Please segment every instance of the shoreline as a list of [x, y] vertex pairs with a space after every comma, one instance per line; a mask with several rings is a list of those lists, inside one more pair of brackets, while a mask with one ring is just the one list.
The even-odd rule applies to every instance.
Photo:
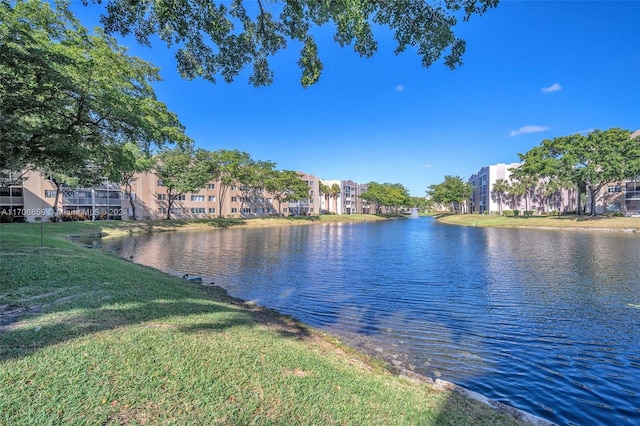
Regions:
[[[382, 362], [385, 370], [391, 374], [416, 383], [430, 385], [439, 390], [452, 391], [468, 399], [481, 403], [498, 412], [509, 416], [528, 425], [541, 426], [556, 426], [557, 424], [534, 414], [518, 408], [489, 398], [477, 392], [451, 382], [437, 378], [433, 378], [402, 367], [397, 367], [383, 357], [373, 355], [359, 350], [347, 344], [346, 349], [374, 361]], [[214, 292], [212, 296], [221, 301], [248, 309], [254, 312], [258, 311], [267, 315], [275, 315], [282, 321], [292, 320], [297, 326], [306, 329], [312, 334], [317, 333], [324, 339], [328, 338], [332, 340], [331, 344], [338, 342], [340, 346], [345, 347], [338, 336], [328, 333], [302, 322], [295, 318], [268, 307], [257, 305], [243, 299], [231, 296], [225, 288], [214, 284], [202, 284], [203, 287]]]
[[432, 216], [440, 223], [452, 225], [476, 227], [523, 229], [561, 230], [574, 231], [636, 233], [640, 234], [640, 218], [634, 217], [610, 217], [598, 216], [594, 217], [570, 215], [562, 216], [541, 216], [519, 217], [509, 217], [494, 215], [464, 214], [451, 214], [447, 213]]

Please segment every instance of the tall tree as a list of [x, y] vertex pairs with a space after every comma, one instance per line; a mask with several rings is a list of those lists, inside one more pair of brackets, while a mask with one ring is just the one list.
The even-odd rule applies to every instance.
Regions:
[[281, 206], [283, 202], [290, 202], [303, 200], [309, 198], [309, 187], [306, 181], [301, 178], [299, 173], [291, 170], [283, 170], [281, 171], [275, 170], [271, 172], [269, 177], [266, 182], [266, 188], [268, 192], [272, 194], [274, 199], [278, 202], [278, 214], [281, 215]]
[[333, 200], [334, 206], [333, 212], [338, 213], [338, 199], [341, 193], [341, 189], [339, 184], [337, 183], [333, 183], [329, 188], [329, 198]]
[[328, 206], [329, 202], [329, 200], [330, 186], [323, 183], [323, 182], [319, 182], [319, 187], [320, 197], [324, 199], [324, 205]]
[[529, 166], [540, 171], [540, 175], [551, 175], [550, 177], [572, 182], [578, 187], [579, 191], [583, 188], [587, 191], [590, 201], [590, 214], [595, 217], [597, 195], [604, 185], [610, 182], [627, 178], [636, 175], [640, 168], [640, 141], [630, 138], [631, 131], [616, 128], [612, 128], [604, 131], [596, 130], [586, 135], [577, 134], [569, 136], [565, 136], [543, 141], [540, 147], [533, 148], [540, 151], [534, 155], [529, 152], [524, 155], [526, 165], [528, 157], [547, 159], [556, 166], [555, 172], [549, 172], [545, 167], [543, 162], [531, 162]]
[[468, 200], [473, 192], [473, 187], [469, 182], [465, 182], [461, 177], [446, 175], [444, 182], [429, 186], [427, 193], [435, 203], [451, 204], [451, 205], [455, 214], [459, 211], [461, 205]]
[[[239, 167], [238, 178], [239, 187], [241, 194], [241, 212], [243, 212], [245, 203], [250, 201], [257, 202], [257, 199], [264, 199], [264, 189], [275, 167], [275, 163], [268, 161], [252, 161]], [[266, 206], [266, 202], [263, 200], [263, 206]]]
[[385, 189], [383, 185], [377, 182], [372, 182], [367, 183], [367, 189], [360, 194], [360, 198], [370, 203], [374, 204], [375, 208], [374, 210], [376, 214], [382, 214], [382, 207], [385, 200]]
[[376, 182], [370, 182], [368, 185], [367, 190], [360, 194], [360, 198], [376, 205], [376, 213], [382, 213], [382, 207], [386, 207], [387, 212], [393, 211], [397, 214], [400, 207], [410, 206], [412, 201], [408, 191], [404, 186], [398, 183], [385, 183], [381, 184]]
[[509, 182], [505, 179], [497, 179], [494, 183], [492, 190], [493, 195], [494, 195], [498, 202], [499, 210], [499, 214], [502, 215], [502, 203], [506, 195], [510, 190], [511, 186]]
[[104, 166], [107, 180], [118, 183], [125, 188], [125, 194], [131, 206], [131, 216], [132, 220], [136, 220], [136, 202], [132, 190], [132, 185], [136, 175], [140, 173], [147, 172], [153, 169], [154, 165], [154, 159], [139, 148], [136, 144], [130, 143], [126, 143], [121, 146], [112, 146], [105, 150], [101, 155], [105, 164]]
[[465, 22], [475, 15], [480, 15], [498, 4], [498, 0], [396, 1], [346, 1], [283, 0], [278, 2], [259, 0], [255, 2], [236, 0], [230, 3], [213, 0], [161, 0], [157, 1], [111, 0], [101, 20], [108, 32], [118, 32], [124, 36], [132, 32], [140, 43], [149, 45], [151, 37], [156, 35], [169, 45], [180, 45], [176, 57], [180, 73], [187, 78], [202, 77], [213, 82], [220, 75], [229, 83], [246, 67], [253, 67], [248, 81], [255, 86], [271, 84], [274, 76], [268, 62], [277, 52], [289, 47], [289, 41], [293, 41], [301, 47], [298, 65], [302, 71], [301, 84], [306, 87], [317, 82], [323, 68], [314, 36], [314, 27], [330, 24], [335, 30], [334, 40], [343, 47], [349, 45], [361, 56], [370, 57], [377, 51], [378, 46], [373, 33], [373, 28], [388, 27], [397, 43], [394, 53], [398, 54], [413, 46], [421, 58], [423, 66], [429, 67], [443, 56], [445, 65], [452, 69], [460, 65], [466, 46], [465, 41], [455, 36], [453, 29], [461, 17]]
[[196, 192], [205, 186], [211, 177], [211, 164], [209, 160], [209, 152], [205, 150], [201, 149], [194, 151], [188, 147], [178, 147], [171, 149], [164, 149], [157, 156], [155, 169], [155, 173], [162, 184], [167, 190], [167, 219], [171, 220], [171, 210], [177, 198], [190, 192]]
[[248, 153], [237, 150], [231, 150], [221, 149], [211, 153], [210, 158], [210, 169], [212, 172], [212, 178], [218, 181], [218, 201], [219, 205], [218, 216], [222, 217], [223, 206], [225, 197], [228, 190], [231, 186], [240, 186], [248, 166], [249, 167], [255, 162]]
[[531, 206], [531, 200], [534, 193], [537, 187], [539, 180], [534, 176], [527, 176], [523, 175], [512, 184], [513, 190], [517, 195], [524, 197], [525, 205], [525, 211], [530, 211], [532, 207]]
[[61, 170], [77, 162], [76, 154], [81, 150], [94, 153], [107, 146], [132, 142], [144, 147], [154, 144], [186, 140], [182, 126], [175, 115], [156, 99], [151, 83], [160, 79], [158, 71], [153, 65], [131, 56], [110, 37], [99, 31], [91, 36], [63, 6], [52, 10], [50, 3], [37, 0], [0, 1], [0, 113], [0, 169], [51, 168], [57, 164]]

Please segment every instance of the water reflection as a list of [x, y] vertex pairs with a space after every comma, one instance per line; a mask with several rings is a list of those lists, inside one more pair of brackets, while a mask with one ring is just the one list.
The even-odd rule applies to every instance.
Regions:
[[440, 225], [428, 218], [359, 224], [328, 224], [307, 226], [173, 233], [128, 238], [116, 242], [113, 248], [123, 256], [174, 274], [193, 273], [228, 289], [232, 295], [271, 307], [343, 337], [347, 342], [363, 350], [384, 357], [399, 366], [452, 381], [562, 424], [631, 423], [640, 415], [640, 397], [636, 386], [640, 381], [640, 309], [629, 308], [628, 303], [640, 303], [640, 281], [637, 273], [640, 257], [640, 239], [637, 235], [472, 228]]

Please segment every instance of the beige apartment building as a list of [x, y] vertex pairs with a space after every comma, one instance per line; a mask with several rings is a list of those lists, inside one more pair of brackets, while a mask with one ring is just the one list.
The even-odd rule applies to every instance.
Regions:
[[[172, 218], [240, 217], [251, 218], [280, 214], [287, 215], [306, 215], [319, 214], [319, 179], [312, 175], [300, 172], [300, 176], [309, 186], [309, 198], [301, 201], [287, 203], [283, 202], [281, 207], [276, 199], [263, 189], [237, 185], [230, 186], [224, 190], [219, 181], [212, 180], [203, 188], [196, 192], [183, 194], [174, 201], [170, 213]], [[132, 191], [135, 195], [135, 210], [136, 219], [158, 219], [167, 217], [169, 207], [167, 189], [153, 172], [136, 175], [132, 183]], [[128, 201], [122, 205], [132, 211], [131, 207]]]
[[[596, 214], [603, 214], [607, 213], [620, 214], [627, 216], [640, 216], [640, 175], [623, 181], [612, 182], [607, 185], [604, 185], [598, 193], [596, 200]], [[591, 205], [587, 197], [587, 206]]]
[[[168, 203], [167, 189], [154, 173], [141, 173], [133, 178], [131, 194], [127, 194], [122, 187], [114, 183], [106, 181], [92, 188], [75, 188], [63, 187], [58, 197], [57, 209], [59, 217], [79, 216], [86, 220], [109, 219], [132, 219], [135, 210], [135, 219], [161, 219], [167, 217]], [[312, 215], [320, 213], [319, 179], [311, 174], [300, 173], [301, 178], [309, 185], [309, 198], [295, 202], [279, 204], [269, 193], [262, 189], [239, 186], [230, 186], [225, 192], [221, 203], [221, 187], [219, 182], [213, 180], [197, 192], [182, 194], [174, 202], [171, 208], [171, 218], [243, 217], [247, 218], [262, 217], [280, 213], [284, 215]], [[0, 220], [33, 222], [41, 220], [50, 220], [54, 215], [53, 208], [55, 203], [56, 191], [55, 185], [40, 172], [28, 172], [18, 179], [12, 179], [13, 184], [0, 189]]]
[[[33, 222], [43, 220], [50, 220], [54, 215], [54, 207], [56, 196], [56, 186], [40, 172], [30, 171], [18, 176], [9, 176], [8, 180], [13, 184], [0, 188], [0, 221], [22, 221]], [[123, 192], [117, 184], [106, 181], [92, 188], [73, 188], [63, 187], [58, 196], [57, 210], [58, 216], [69, 215], [77, 215], [87, 219], [119, 219], [123, 216], [128, 217], [128, 210], [123, 199]]]

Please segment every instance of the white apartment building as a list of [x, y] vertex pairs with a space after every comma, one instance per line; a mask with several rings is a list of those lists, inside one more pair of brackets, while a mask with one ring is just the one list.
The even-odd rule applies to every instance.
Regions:
[[[576, 200], [576, 192], [572, 189], [563, 189], [550, 196], [542, 196], [539, 191], [531, 191], [527, 197], [510, 194], [497, 194], [494, 187], [497, 180], [502, 179], [512, 183], [511, 170], [519, 167], [521, 163], [513, 163], [507, 164], [501, 163], [482, 167], [477, 173], [471, 176], [468, 181], [473, 185], [474, 191], [470, 200], [469, 212], [483, 214], [496, 213], [507, 209], [512, 210], [542, 212], [552, 211], [565, 212], [575, 210], [577, 205]], [[544, 179], [539, 182], [544, 184]]]
[[337, 195], [323, 194], [320, 200], [321, 212], [331, 214], [349, 214], [362, 213], [368, 209], [368, 205], [361, 200], [359, 195], [366, 189], [367, 185], [359, 184], [351, 180], [322, 180], [321, 182], [326, 186], [331, 187], [335, 184], [339, 186], [340, 191]]

